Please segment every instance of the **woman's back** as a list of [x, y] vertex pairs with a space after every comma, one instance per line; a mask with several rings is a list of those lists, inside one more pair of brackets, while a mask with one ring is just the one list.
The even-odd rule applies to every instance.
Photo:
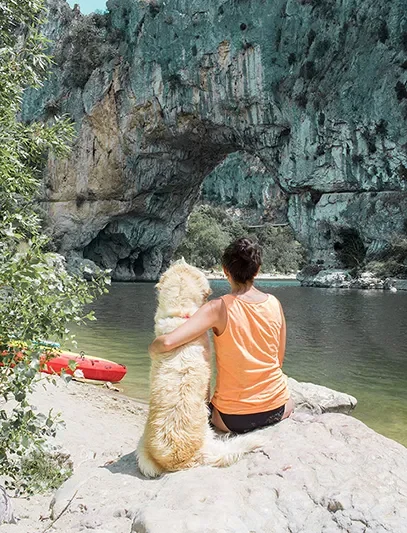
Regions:
[[285, 320], [279, 301], [273, 296], [258, 292], [241, 296], [229, 295], [222, 297], [227, 313], [227, 322], [224, 330], [219, 336], [214, 336], [217, 364], [217, 381], [212, 403], [220, 412], [228, 414], [248, 414], [268, 411], [284, 405], [290, 399], [285, 377], [281, 369], [285, 347]]

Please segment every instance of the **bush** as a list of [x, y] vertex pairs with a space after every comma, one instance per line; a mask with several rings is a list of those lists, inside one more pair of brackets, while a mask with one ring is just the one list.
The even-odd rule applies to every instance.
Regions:
[[209, 210], [202, 207], [191, 214], [189, 219], [187, 233], [185, 238], [176, 252], [176, 257], [184, 257], [186, 261], [200, 268], [206, 269], [210, 269], [220, 264], [223, 251], [229, 243], [230, 235], [224, 229], [215, 216]]
[[[43, 351], [36, 341], [47, 337], [62, 341], [69, 335], [68, 323], [72, 321], [79, 323], [87, 317], [93, 318], [82, 311], [83, 304], [91, 302], [94, 296], [104, 291], [104, 279], [100, 278], [90, 285], [67, 274], [62, 257], [47, 252], [48, 240], [41, 233], [41, 223], [34, 200], [38, 194], [40, 172], [50, 150], [62, 158], [68, 151], [67, 144], [73, 137], [73, 126], [65, 120], [57, 117], [49, 125], [33, 122], [27, 125], [18, 122], [23, 92], [29, 87], [38, 89], [50, 65], [50, 59], [45, 53], [47, 42], [36, 29], [43, 22], [44, 0], [33, 0], [29, 2], [16, 2], [9, 5], [8, 10], [0, 15], [0, 117], [0, 133], [2, 140], [0, 151], [0, 351], [0, 420], [0, 476], [5, 476], [9, 486], [21, 486], [25, 471], [24, 462], [30, 454], [43, 452], [47, 438], [55, 433], [54, 417], [33, 411], [29, 403], [28, 396], [37, 377]], [[25, 26], [18, 36], [9, 31], [21, 24]]]
[[398, 237], [393, 239], [389, 250], [389, 258], [387, 266], [390, 272], [388, 275], [398, 277], [407, 277], [407, 238], [403, 237]]
[[73, 466], [69, 456], [59, 450], [52, 450], [48, 451], [42, 450], [36, 450], [23, 456], [21, 460], [21, 480], [16, 488], [18, 493], [24, 493], [28, 494], [48, 492], [59, 488], [72, 474]]
[[270, 224], [266, 224], [255, 232], [244, 223], [234, 219], [223, 209], [202, 205], [193, 210], [189, 218], [187, 231], [184, 239], [175, 254], [176, 259], [183, 256], [185, 260], [198, 267], [206, 269], [221, 268], [221, 258], [224, 250], [229, 243], [242, 236], [248, 236], [258, 241], [263, 250], [263, 261], [262, 272], [276, 271], [286, 273], [299, 270], [304, 261], [304, 252], [300, 244], [295, 240], [291, 229], [287, 227], [277, 228]]
[[384, 261], [375, 261], [367, 264], [365, 270], [370, 271], [377, 277], [384, 279], [389, 277], [400, 278], [407, 278], [407, 263], [403, 264], [394, 259], [389, 259]]
[[80, 18], [73, 24], [71, 30], [65, 37], [62, 42], [58, 44], [55, 56], [56, 63], [63, 69], [64, 77], [64, 81], [68, 86], [83, 88], [94, 70], [112, 59], [116, 52], [116, 46], [110, 42], [108, 28], [108, 15], [98, 14], [92, 14]]

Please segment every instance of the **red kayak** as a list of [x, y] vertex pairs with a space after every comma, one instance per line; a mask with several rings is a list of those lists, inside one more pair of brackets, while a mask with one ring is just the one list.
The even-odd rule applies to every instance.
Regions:
[[[71, 352], [62, 352], [55, 357], [44, 362], [41, 371], [50, 374], [60, 374], [63, 369], [67, 375], [73, 375], [78, 370], [82, 372], [84, 378], [92, 380], [115, 382], [119, 382], [126, 374], [127, 370], [126, 366], [101, 358], [92, 357]], [[73, 371], [68, 365], [74, 361], [75, 367]]]

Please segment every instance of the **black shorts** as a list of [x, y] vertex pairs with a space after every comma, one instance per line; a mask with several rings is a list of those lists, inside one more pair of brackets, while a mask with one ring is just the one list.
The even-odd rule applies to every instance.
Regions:
[[[225, 414], [218, 411], [221, 418], [227, 428], [233, 433], [240, 434], [248, 432], [275, 424], [281, 421], [284, 415], [285, 405], [269, 411], [259, 413], [242, 415], [235, 415]], [[213, 406], [210, 402], [209, 407], [212, 413]]]

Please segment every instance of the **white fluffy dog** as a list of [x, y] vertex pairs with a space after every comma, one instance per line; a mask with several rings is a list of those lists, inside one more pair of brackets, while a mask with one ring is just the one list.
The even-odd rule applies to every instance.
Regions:
[[[155, 477], [166, 471], [175, 471], [189, 468], [204, 464], [216, 466], [227, 466], [239, 460], [243, 455], [260, 447], [267, 442], [266, 435], [261, 436], [257, 433], [233, 438], [221, 439], [212, 431], [208, 423], [208, 410], [206, 403], [210, 378], [210, 370], [207, 334], [170, 352], [153, 356], [150, 378], [150, 394], [149, 413], [144, 432], [137, 449], [137, 457], [140, 470], [146, 477]], [[162, 276], [157, 286], [159, 293], [158, 308], [155, 317], [155, 336], [169, 333], [183, 323], [203, 305], [211, 292], [208, 280], [201, 271], [182, 260], [172, 265]]]

